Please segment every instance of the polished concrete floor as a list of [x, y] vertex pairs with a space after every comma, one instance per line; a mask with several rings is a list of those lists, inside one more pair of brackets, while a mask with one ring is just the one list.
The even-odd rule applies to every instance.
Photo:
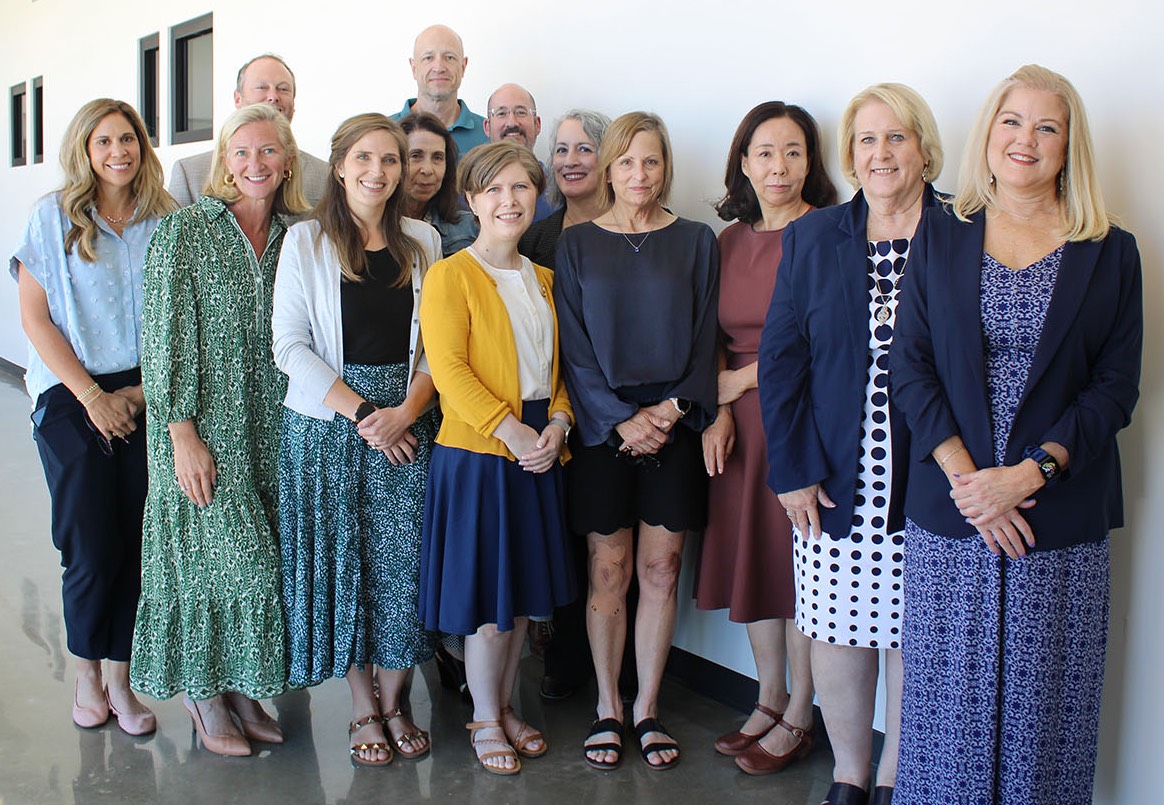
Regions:
[[348, 762], [346, 726], [351, 713], [346, 684], [335, 679], [314, 689], [286, 694], [273, 703], [288, 741], [249, 758], [223, 758], [203, 750], [192, 737], [190, 722], [178, 698], [155, 705], [160, 727], [154, 736], [132, 739], [111, 723], [96, 730], [79, 730], [70, 721], [74, 673], [65, 648], [59, 589], [59, 558], [50, 541], [47, 491], [29, 431], [29, 402], [19, 381], [0, 371], [0, 647], [0, 805], [35, 803], [346, 803], [441, 801], [484, 803], [764, 803], [768, 805], [814, 805], [822, 800], [831, 780], [831, 755], [823, 748], [779, 775], [750, 778], [712, 750], [714, 736], [741, 723], [743, 715], [670, 681], [662, 697], [663, 718], [683, 748], [683, 762], [671, 771], [653, 772], [631, 751], [618, 771], [598, 772], [583, 764], [580, 747], [593, 713], [593, 690], [562, 703], [544, 703], [537, 695], [540, 661], [529, 656], [521, 669], [519, 712], [546, 732], [552, 750], [542, 759], [527, 760], [520, 775], [503, 779], [478, 769], [463, 725], [472, 716], [457, 696], [439, 687], [431, 662], [417, 675], [411, 697], [417, 721], [431, 730], [434, 748], [430, 756], [418, 762], [398, 759], [384, 769], [353, 769]]

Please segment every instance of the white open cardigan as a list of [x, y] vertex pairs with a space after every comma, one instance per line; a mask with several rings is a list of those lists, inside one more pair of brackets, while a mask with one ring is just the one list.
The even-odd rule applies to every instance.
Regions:
[[[317, 419], [332, 420], [336, 413], [322, 401], [343, 371], [342, 321], [340, 297], [341, 271], [338, 255], [331, 240], [321, 235], [318, 221], [310, 220], [291, 226], [283, 242], [274, 285], [273, 314], [273, 348], [275, 364], [290, 378], [284, 405], [297, 412]], [[440, 237], [433, 227], [418, 220], [402, 218], [403, 231], [419, 243], [427, 258], [422, 266], [418, 260], [413, 263], [411, 285], [414, 297], [410, 336], [409, 387], [417, 370], [428, 373], [419, 326], [419, 307], [422, 281], [429, 265], [441, 259]]]

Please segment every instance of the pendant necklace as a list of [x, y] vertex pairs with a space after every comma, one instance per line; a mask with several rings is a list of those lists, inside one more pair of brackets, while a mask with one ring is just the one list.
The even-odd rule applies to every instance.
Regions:
[[[650, 230], [645, 233], [637, 245], [634, 243], [626, 232], [621, 233], [626, 241], [631, 247], [636, 255], [638, 254], [653, 230]], [[612, 217], [614, 218], [616, 225], [622, 227], [622, 225], [612, 211]]]
[[889, 304], [904, 274], [902, 271], [894, 282], [891, 291], [887, 294], [878, 293], [878, 299], [873, 300], [877, 306], [875, 310], [874, 317], [878, 324], [884, 325], [889, 319], [891, 315]]

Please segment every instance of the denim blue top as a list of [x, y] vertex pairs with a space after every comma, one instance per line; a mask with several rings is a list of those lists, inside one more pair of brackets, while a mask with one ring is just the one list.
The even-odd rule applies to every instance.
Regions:
[[[58, 192], [42, 198], [33, 209], [26, 231], [10, 261], [10, 271], [14, 279], [18, 278], [18, 263], [22, 263], [46, 293], [51, 318], [71, 346], [82, 365], [94, 376], [135, 368], [141, 364], [141, 324], [143, 304], [143, 269], [146, 251], [159, 219], [151, 218], [127, 225], [120, 237], [92, 208], [90, 212], [100, 229], [96, 242], [97, 262], [84, 263], [74, 247], [73, 254], [65, 254], [65, 235], [73, 226], [60, 207]], [[30, 343], [25, 387], [34, 401], [44, 391], [61, 381], [50, 372]]]

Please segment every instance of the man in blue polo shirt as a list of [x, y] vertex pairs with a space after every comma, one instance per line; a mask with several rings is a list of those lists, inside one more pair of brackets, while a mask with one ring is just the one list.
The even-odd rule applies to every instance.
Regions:
[[447, 126], [458, 149], [458, 156], [463, 156], [473, 147], [489, 141], [483, 127], [484, 118], [472, 112], [463, 101], [458, 99], [458, 92], [467, 62], [461, 38], [456, 32], [444, 25], [434, 25], [421, 32], [415, 40], [413, 57], [409, 60], [418, 91], [418, 96], [407, 101], [402, 110], [393, 117], [398, 120], [411, 112], [426, 112], [435, 116]]

